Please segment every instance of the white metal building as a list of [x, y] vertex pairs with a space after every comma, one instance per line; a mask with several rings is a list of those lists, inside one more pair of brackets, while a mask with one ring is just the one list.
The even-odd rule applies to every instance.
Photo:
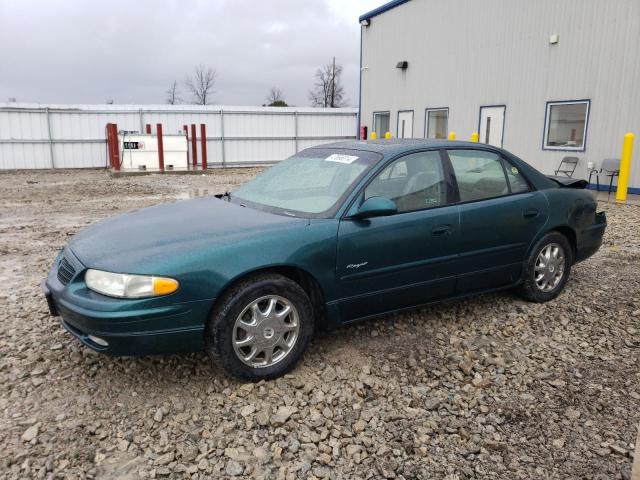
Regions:
[[[361, 47], [360, 124], [382, 136], [387, 129], [394, 137], [443, 138], [452, 130], [459, 140], [468, 140], [472, 132], [479, 132], [481, 142], [502, 146], [548, 174], [554, 172], [563, 156], [578, 157], [579, 162], [574, 176], [588, 178], [588, 164], [599, 167], [605, 158], [619, 158], [624, 134], [629, 131], [640, 135], [640, 0], [628, 0], [395, 0], [361, 16]], [[640, 193], [640, 147], [637, 138], [629, 192]], [[609, 178], [600, 174], [600, 184], [608, 184]]]

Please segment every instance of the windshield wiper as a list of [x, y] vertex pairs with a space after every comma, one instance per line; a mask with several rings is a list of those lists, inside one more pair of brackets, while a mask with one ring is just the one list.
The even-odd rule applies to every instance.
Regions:
[[226, 197], [226, 201], [229, 202], [230, 202], [231, 197], [231, 193], [227, 191], [226, 192], [222, 194], [218, 194], [214, 195], [215, 197], [224, 200]]

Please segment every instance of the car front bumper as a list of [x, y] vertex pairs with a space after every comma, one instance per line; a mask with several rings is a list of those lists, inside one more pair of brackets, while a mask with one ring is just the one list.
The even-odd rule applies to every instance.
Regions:
[[85, 268], [65, 249], [65, 258], [71, 258], [77, 268], [78, 274], [69, 284], [63, 285], [57, 276], [58, 261], [41, 285], [52, 315], [58, 317], [63, 327], [85, 345], [96, 351], [111, 355], [124, 356], [135, 356], [200, 351], [204, 348], [204, 328], [213, 300], [209, 299], [196, 301], [173, 303], [166, 297], [132, 300], [110, 298], [91, 291], [85, 285], [82, 277]]

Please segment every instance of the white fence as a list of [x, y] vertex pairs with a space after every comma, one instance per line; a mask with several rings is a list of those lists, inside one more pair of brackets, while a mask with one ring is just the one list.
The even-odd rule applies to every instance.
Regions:
[[[329, 142], [356, 138], [357, 124], [357, 109], [347, 108], [333, 109], [285, 107], [246, 107], [142, 105], [53, 105], [0, 103], [0, 169], [94, 168], [107, 166], [107, 154], [105, 128], [107, 123], [116, 123], [119, 130], [144, 132], [146, 123], [154, 126], [161, 122], [164, 134], [175, 134], [182, 130], [183, 125], [196, 124], [198, 140], [200, 135], [200, 124], [206, 124], [208, 166], [238, 166], [279, 161], [305, 148]], [[198, 150], [199, 163], [201, 158]]]

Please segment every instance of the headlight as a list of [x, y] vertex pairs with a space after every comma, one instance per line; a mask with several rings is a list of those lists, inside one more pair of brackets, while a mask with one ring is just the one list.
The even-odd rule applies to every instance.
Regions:
[[120, 274], [90, 269], [85, 273], [85, 282], [90, 289], [102, 294], [109, 296], [123, 298], [137, 298], [159, 296], [166, 295], [174, 292], [178, 289], [179, 285], [178, 281], [170, 278], [141, 275]]

